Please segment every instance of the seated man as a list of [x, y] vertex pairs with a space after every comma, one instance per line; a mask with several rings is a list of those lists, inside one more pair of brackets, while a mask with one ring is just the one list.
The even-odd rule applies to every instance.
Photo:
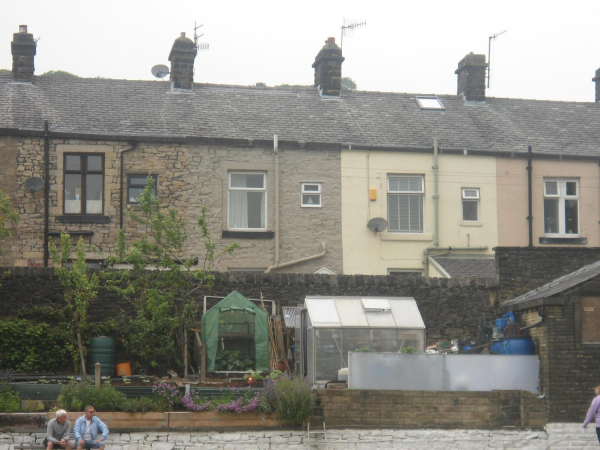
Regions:
[[60, 449], [71, 450], [70, 438], [71, 424], [69, 420], [67, 420], [66, 411], [61, 409], [56, 411], [54, 420], [53, 418], [48, 422], [46, 435], [43, 444], [46, 448], [46, 450]]
[[[95, 416], [96, 412], [94, 406], [90, 405], [85, 407], [85, 414], [77, 419], [73, 430], [77, 445], [77, 450], [82, 450], [83, 448], [104, 450], [105, 445], [103, 441], [108, 437], [108, 429], [104, 423], [99, 418]], [[98, 436], [98, 431], [100, 430], [101, 436]]]

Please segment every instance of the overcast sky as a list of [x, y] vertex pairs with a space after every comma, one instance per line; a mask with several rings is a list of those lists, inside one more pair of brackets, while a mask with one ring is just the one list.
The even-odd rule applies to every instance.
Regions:
[[200, 1], [108, 0], [96, 1], [74, 0], [30, 0], [26, 2], [3, 2], [0, 16], [0, 68], [11, 69], [10, 43], [20, 24], [26, 24], [38, 42], [35, 64], [37, 75], [49, 70], [65, 70], [84, 77], [98, 76], [123, 79], [153, 79], [150, 70], [153, 65], [166, 64], [173, 41], [183, 32], [193, 38], [194, 20], [203, 25], [201, 42], [209, 42], [209, 50], [198, 53], [195, 65], [195, 82], [248, 85], [263, 82], [270, 86], [278, 84], [313, 84], [313, 60], [327, 37], [334, 36], [339, 45], [341, 27], [344, 18], [367, 23], [343, 41], [343, 75], [353, 78], [361, 90], [440, 94], [456, 94], [456, 65], [469, 52], [487, 54], [489, 35], [507, 30], [492, 45], [492, 80], [488, 96], [573, 101], [594, 101], [594, 85], [591, 80], [600, 64], [600, 41], [597, 22], [600, 17], [600, 1], [506, 0], [493, 1], [367, 1], [307, 0], [299, 2], [273, 1]]

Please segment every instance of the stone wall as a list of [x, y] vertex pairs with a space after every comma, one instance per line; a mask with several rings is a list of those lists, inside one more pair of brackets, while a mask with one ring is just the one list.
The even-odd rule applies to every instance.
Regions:
[[[479, 321], [484, 312], [490, 317], [495, 311], [494, 300], [497, 293], [497, 282], [492, 279], [441, 279], [411, 278], [403, 279], [392, 276], [329, 275], [295, 274], [229, 273], [215, 273], [216, 280], [213, 287], [196, 293], [196, 299], [201, 302], [204, 295], [226, 296], [235, 289], [249, 298], [260, 298], [261, 292], [265, 299], [278, 301], [281, 306], [295, 306], [302, 303], [306, 295], [337, 296], [403, 296], [415, 298], [426, 325], [429, 343], [444, 338], [467, 338], [476, 335]], [[0, 269], [0, 299], [0, 318], [14, 315], [22, 308], [43, 305], [63, 305], [62, 288], [52, 269], [15, 267], [11, 269]], [[128, 310], [128, 303], [103, 290], [97, 298], [91, 302], [87, 320], [95, 322], [119, 315], [122, 309]]]
[[[88, 250], [93, 243], [106, 257], [115, 249], [120, 218], [120, 156], [124, 153], [124, 201], [127, 193], [127, 174], [158, 175], [157, 194], [164, 206], [174, 207], [187, 221], [188, 240], [183, 256], [204, 259], [204, 248], [196, 224], [201, 206], [208, 206], [208, 223], [214, 240], [219, 244], [240, 243], [240, 249], [232, 256], [224, 255], [214, 268], [218, 270], [241, 269], [265, 269], [274, 263], [275, 241], [273, 234], [275, 223], [274, 156], [271, 148], [251, 146], [193, 145], [170, 143], [131, 143], [119, 141], [92, 141], [52, 138], [50, 144], [50, 232], [93, 232], [92, 236], [84, 236]], [[322, 240], [327, 244], [327, 253], [322, 258], [285, 268], [279, 271], [312, 273], [324, 266], [337, 273], [342, 273], [340, 178], [340, 150], [319, 150], [281, 148], [280, 153], [280, 195], [281, 263], [320, 253]], [[0, 187], [14, 193], [14, 200], [21, 217], [18, 227], [19, 239], [15, 245], [15, 254], [5, 260], [5, 265], [29, 266], [41, 264], [43, 256], [43, 218], [44, 192], [31, 193], [23, 188], [24, 181], [31, 176], [44, 177], [43, 140], [31, 138], [1, 138], [0, 149], [3, 158], [19, 166], [16, 174], [7, 173], [0, 178]], [[104, 219], [109, 223], [62, 223], [64, 195], [64, 153], [99, 153], [104, 155]], [[266, 231], [253, 236], [222, 237], [222, 232], [228, 229], [228, 175], [230, 171], [257, 171], [266, 173], [267, 196]], [[320, 182], [323, 190], [322, 208], [301, 208], [301, 182]], [[130, 238], [138, 237], [146, 231], [126, 217], [124, 227]], [[89, 252], [89, 259], [103, 258], [96, 253]], [[135, 211], [138, 207], [125, 202], [125, 207]]]
[[419, 428], [424, 427], [461, 428], [542, 427], [546, 424], [545, 411], [545, 400], [536, 398], [533, 394], [519, 391], [464, 392], [408, 391], [358, 390], [338, 390], [326, 389], [318, 392], [325, 422], [330, 426], [343, 427]]
[[559, 277], [572, 272], [584, 266], [600, 260], [600, 248], [534, 247], [495, 247], [497, 268], [499, 276], [499, 285], [502, 287], [499, 300], [508, 300], [545, 284]]

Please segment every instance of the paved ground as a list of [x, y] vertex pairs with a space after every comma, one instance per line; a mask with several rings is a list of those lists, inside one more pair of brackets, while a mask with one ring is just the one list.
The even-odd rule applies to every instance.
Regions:
[[[329, 430], [327, 434], [329, 449], [373, 449], [377, 448], [412, 449], [535, 449], [600, 449], [593, 424], [582, 434], [581, 424], [549, 424], [545, 431], [505, 429], [501, 430]], [[303, 431], [276, 430], [270, 431], [208, 432], [156, 432], [112, 433], [105, 450], [184, 450], [207, 449], [239, 450], [244, 449], [306, 449], [308, 445]], [[43, 433], [0, 433], [0, 450], [14, 450], [14, 444], [41, 444]], [[326, 448], [323, 438], [319, 437], [319, 447], [312, 445], [309, 448]]]

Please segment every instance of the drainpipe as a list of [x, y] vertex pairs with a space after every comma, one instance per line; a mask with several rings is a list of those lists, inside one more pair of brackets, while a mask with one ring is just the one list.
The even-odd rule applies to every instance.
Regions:
[[528, 156], [527, 154], [528, 162], [527, 170], [528, 174], [528, 212], [529, 240], [529, 248], [533, 247], [533, 227], [532, 204], [532, 147], [528, 145]]
[[434, 194], [433, 198], [434, 200], [434, 247], [439, 247], [439, 202], [438, 179], [438, 172], [439, 168], [438, 163], [438, 143], [437, 139], [434, 139], [434, 164], [432, 168], [434, 177]]
[[449, 247], [430, 246], [426, 248], [423, 252], [423, 256], [424, 276], [428, 278], [428, 263], [429, 265], [428, 259], [431, 251], [438, 250], [443, 250], [449, 252], [456, 250], [461, 251], [484, 251], [488, 249], [488, 246], [466, 247], [449, 246]]
[[325, 255], [327, 250], [326, 244], [323, 240], [321, 243], [322, 251], [318, 254], [298, 259], [279, 264], [271, 266], [266, 269], [265, 273], [271, 273], [275, 269], [286, 267], [298, 264], [304, 262], [320, 258]]
[[48, 122], [47, 119], [44, 123], [44, 167], [45, 165], [44, 183], [45, 187], [44, 192], [44, 237], [43, 241], [44, 251], [44, 267], [48, 267], [49, 259], [49, 250], [48, 246], [49, 242], [49, 193], [50, 187], [49, 178], [50, 174], [49, 167], [49, 131]]
[[275, 134], [274, 137], [274, 148], [273, 146], [275, 169], [275, 229], [274, 233], [275, 237], [275, 251], [274, 266], [277, 267], [280, 261], [280, 202], [279, 198], [280, 194], [280, 180], [279, 182], [280, 174], [279, 160], [278, 141], [278, 135]]
[[119, 223], [120, 229], [123, 229], [124, 213], [124, 200], [123, 202], [124, 186], [123, 178], [124, 176], [124, 155], [136, 149], [139, 143], [135, 142], [131, 144], [132, 148], [122, 151], [120, 155], [120, 221]]

